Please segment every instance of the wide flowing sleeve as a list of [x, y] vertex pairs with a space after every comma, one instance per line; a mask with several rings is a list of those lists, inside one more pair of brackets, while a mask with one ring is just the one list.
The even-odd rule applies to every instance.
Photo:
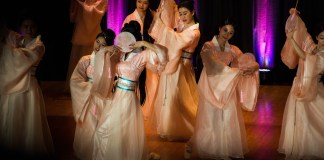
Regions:
[[242, 108], [248, 111], [254, 111], [254, 110], [256, 106], [258, 96], [260, 83], [259, 82], [259, 65], [256, 61], [254, 55], [250, 53], [245, 53], [238, 58], [238, 62], [239, 68], [245, 68], [249, 69], [254, 70], [253, 72], [249, 74], [241, 75], [241, 79], [240, 77], [237, 87], [237, 90]]
[[298, 100], [303, 101], [309, 101], [315, 98], [317, 94], [318, 76], [318, 65], [317, 65], [321, 59], [323, 60], [323, 58], [317, 57], [320, 56], [316, 54], [314, 55], [310, 54], [306, 54], [304, 62], [304, 69], [302, 73], [301, 71], [301, 75], [299, 79], [295, 79], [300, 86], [301, 87], [294, 87], [293, 93], [297, 98]]
[[158, 8], [156, 13], [153, 15], [155, 15], [153, 21], [151, 29], [151, 36], [154, 37], [160, 37], [159, 34], [159, 32], [156, 32], [158, 28], [157, 27], [162, 24], [155, 24], [155, 22], [158, 23], [160, 23], [155, 20], [160, 19], [162, 19], [165, 26], [166, 26], [173, 29], [176, 28], [177, 28], [179, 22], [181, 22], [180, 19], [176, 4], [174, 0], [161, 0]]
[[200, 36], [200, 32], [198, 28], [193, 29], [187, 29], [180, 32], [175, 31], [174, 29], [177, 25], [176, 24], [176, 19], [178, 13], [176, 9], [177, 7], [174, 2], [175, 1], [170, 0], [160, 1], [160, 5], [151, 25], [149, 31], [150, 36], [154, 39], [156, 43], [164, 46], [168, 48], [168, 53], [169, 61], [165, 69], [164, 73], [169, 74], [173, 73], [176, 71], [180, 58], [182, 54], [182, 49], [187, 48], [194, 44]]
[[45, 51], [45, 47], [39, 37], [33, 40], [28, 47], [22, 48], [18, 46], [15, 40], [19, 35], [15, 32], [11, 31], [7, 38], [7, 43], [3, 47], [0, 59], [0, 81], [1, 79], [0, 88], [0, 94], [5, 94], [20, 93], [25, 91], [29, 88], [29, 84], [31, 73], [30, 71], [31, 67], [39, 61], [43, 55]]
[[207, 101], [217, 108], [223, 109], [228, 102], [231, 98], [232, 94], [235, 94], [235, 90], [240, 76], [239, 77], [240, 72], [238, 68], [233, 68], [229, 67], [219, 60], [215, 55], [215, 48], [211, 42], [206, 42], [203, 47], [201, 53], [200, 52], [204, 66], [200, 78], [198, 85], [199, 92], [200, 96], [204, 97], [206, 101]]
[[112, 97], [112, 91], [114, 79], [114, 77], [116, 73], [116, 66], [120, 59], [120, 56], [121, 52], [115, 52], [115, 54], [110, 54], [110, 52], [105, 53], [105, 50], [101, 50], [96, 54], [93, 78], [93, 85], [91, 90], [91, 94], [92, 94], [99, 97], [103, 99], [111, 99]]
[[216, 53], [216, 48], [213, 44], [212, 42], [206, 42], [203, 46], [200, 54], [207, 74], [209, 76], [213, 76], [217, 74], [220, 74], [224, 69], [226, 65], [214, 55], [218, 53]]
[[186, 48], [194, 42], [197, 38], [198, 37], [200, 37], [200, 33], [197, 29], [197, 31], [193, 30], [185, 30], [181, 32], [177, 32], [173, 30], [173, 28], [168, 27], [161, 18], [156, 18], [153, 22], [149, 31], [149, 33], [156, 41], [155, 43], [165, 46], [168, 48], [168, 55], [170, 60], [175, 59], [173, 58], [178, 58], [182, 55], [181, 49]]
[[[102, 48], [101, 50], [96, 53], [95, 57], [94, 66], [92, 70], [92, 81], [88, 80], [87, 72], [87, 68], [88, 68], [90, 64], [90, 60], [89, 56], [85, 56], [80, 59], [79, 62], [71, 76], [70, 83], [71, 95], [73, 112], [76, 122], [83, 124], [85, 117], [89, 112], [90, 106], [97, 106], [92, 104], [95, 104], [94, 97], [100, 98], [104, 100], [111, 99], [112, 97], [112, 89], [114, 80], [114, 76], [116, 71], [116, 66], [119, 61], [120, 57], [120, 52], [116, 52], [115, 54], [111, 54]], [[97, 112], [93, 113], [97, 115], [98, 117]], [[96, 111], [97, 109], [93, 109]]]
[[[285, 25], [286, 32], [293, 30], [295, 30], [294, 33], [293, 37], [296, 42], [301, 48], [303, 50], [310, 53], [314, 48], [315, 46], [311, 36], [310, 36], [304, 23], [297, 13], [292, 13], [288, 18], [286, 22], [286, 27]], [[286, 39], [285, 43], [281, 51], [281, 58], [283, 62], [288, 68], [293, 69], [297, 66], [299, 59], [298, 55], [292, 45], [289, 39]]]
[[148, 49], [146, 53], [147, 59], [147, 65], [146, 65], [148, 69], [152, 70], [154, 72], [159, 74], [163, 71], [164, 71], [166, 65], [168, 61], [167, 48], [163, 46], [158, 44], [154, 44], [154, 45], [156, 52], [152, 52], [154, 51]]
[[91, 100], [90, 96], [90, 92], [92, 85], [92, 83], [88, 80], [86, 72], [87, 72], [87, 67], [89, 66], [90, 62], [89, 63], [90, 59], [89, 56], [83, 56], [79, 61], [71, 76], [70, 83], [71, 97], [73, 114], [76, 122], [83, 122], [85, 116], [89, 109], [88, 107]]

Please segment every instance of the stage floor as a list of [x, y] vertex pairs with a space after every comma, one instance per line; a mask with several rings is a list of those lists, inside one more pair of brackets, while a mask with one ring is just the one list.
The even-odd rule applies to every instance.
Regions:
[[[284, 159], [284, 155], [278, 153], [277, 150], [279, 139], [283, 114], [286, 101], [291, 86], [283, 85], [261, 85], [256, 109], [254, 112], [243, 112], [245, 121], [249, 151], [245, 156], [245, 160], [277, 160]], [[73, 153], [73, 141], [75, 126], [74, 118], [73, 118], [70, 95], [63, 92], [64, 88], [64, 81], [41, 81], [41, 87], [43, 91], [49, 123], [54, 143], [57, 156], [60, 160], [76, 160]], [[185, 142], [170, 142], [162, 140], [152, 129], [146, 128], [147, 139], [150, 150], [159, 153], [161, 156], [161, 160], [182, 160], [183, 159], [184, 146]], [[199, 159], [194, 154], [191, 159], [194, 160]]]

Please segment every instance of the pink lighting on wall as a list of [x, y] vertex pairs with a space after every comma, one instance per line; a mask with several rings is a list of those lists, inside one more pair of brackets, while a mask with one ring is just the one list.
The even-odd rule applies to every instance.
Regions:
[[122, 27], [123, 22], [125, 17], [126, 17], [125, 12], [124, 0], [116, 0], [111, 1], [108, 1], [107, 12], [107, 27], [113, 30], [116, 34], [117, 35], [119, 34]]
[[271, 0], [254, 0], [254, 10], [253, 14], [254, 18], [253, 31], [253, 44], [254, 52], [257, 53], [258, 61], [260, 65], [261, 68], [273, 68], [274, 66], [274, 21], [275, 17], [274, 10], [275, 9]]

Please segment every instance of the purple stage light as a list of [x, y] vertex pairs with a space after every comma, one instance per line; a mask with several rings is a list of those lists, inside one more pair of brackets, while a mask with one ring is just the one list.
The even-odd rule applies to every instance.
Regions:
[[122, 27], [123, 22], [125, 17], [125, 9], [124, 0], [118, 0], [114, 1], [110, 1], [108, 2], [107, 11], [107, 27], [113, 30], [116, 34], [117, 35], [119, 34]]
[[273, 68], [274, 66], [274, 26], [274, 22], [275, 16], [273, 3], [271, 3], [271, 0], [254, 0], [254, 10], [253, 15], [254, 19], [253, 32], [254, 39], [253, 37], [253, 45], [254, 51], [257, 55], [257, 59], [260, 65], [260, 68]]

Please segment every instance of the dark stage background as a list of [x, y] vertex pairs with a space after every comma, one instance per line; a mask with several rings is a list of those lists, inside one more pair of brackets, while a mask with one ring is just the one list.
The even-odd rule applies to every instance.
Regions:
[[[9, 23], [12, 29], [16, 29], [17, 20], [20, 14], [28, 8], [33, 8], [37, 14], [40, 23], [39, 27], [41, 31], [43, 41], [46, 47], [46, 52], [40, 65], [37, 72], [37, 77], [42, 81], [50, 81], [65, 80], [69, 59], [71, 47], [71, 38], [74, 24], [69, 21], [69, 10], [70, 0], [51, 1], [41, 0], [13, 0], [11, 1], [1, 2], [0, 11], [2, 16], [9, 20]], [[200, 24], [201, 37], [199, 45], [196, 50], [197, 56], [200, 51], [202, 44], [206, 41], [211, 40], [212, 36], [218, 32], [218, 25], [226, 16], [235, 17], [237, 24], [235, 34], [230, 43], [236, 45], [244, 52], [253, 52], [253, 31], [252, 27], [255, 22], [253, 19], [253, 6], [256, 0], [196, 0], [197, 6], [197, 13]], [[270, 73], [260, 73], [261, 84], [291, 84], [293, 78], [295, 74], [296, 70], [290, 70], [281, 62], [280, 55], [280, 51], [284, 43], [286, 37], [284, 31], [285, 21], [289, 15], [288, 10], [295, 6], [296, 0], [272, 0], [274, 8], [274, 14], [276, 18], [274, 22], [276, 35], [274, 48], [275, 52], [274, 61], [275, 64]], [[324, 0], [300, 0], [297, 8], [301, 13], [300, 15], [305, 22], [311, 35], [313, 36], [313, 28], [318, 22], [324, 20]], [[125, 12], [128, 14], [134, 11], [135, 7], [135, 0], [123, 0], [125, 4]], [[194, 60], [197, 78], [199, 77], [201, 66], [199, 55]], [[154, 8], [158, 7], [159, 0], [152, 0]], [[106, 15], [102, 21], [102, 27], [106, 27]]]

